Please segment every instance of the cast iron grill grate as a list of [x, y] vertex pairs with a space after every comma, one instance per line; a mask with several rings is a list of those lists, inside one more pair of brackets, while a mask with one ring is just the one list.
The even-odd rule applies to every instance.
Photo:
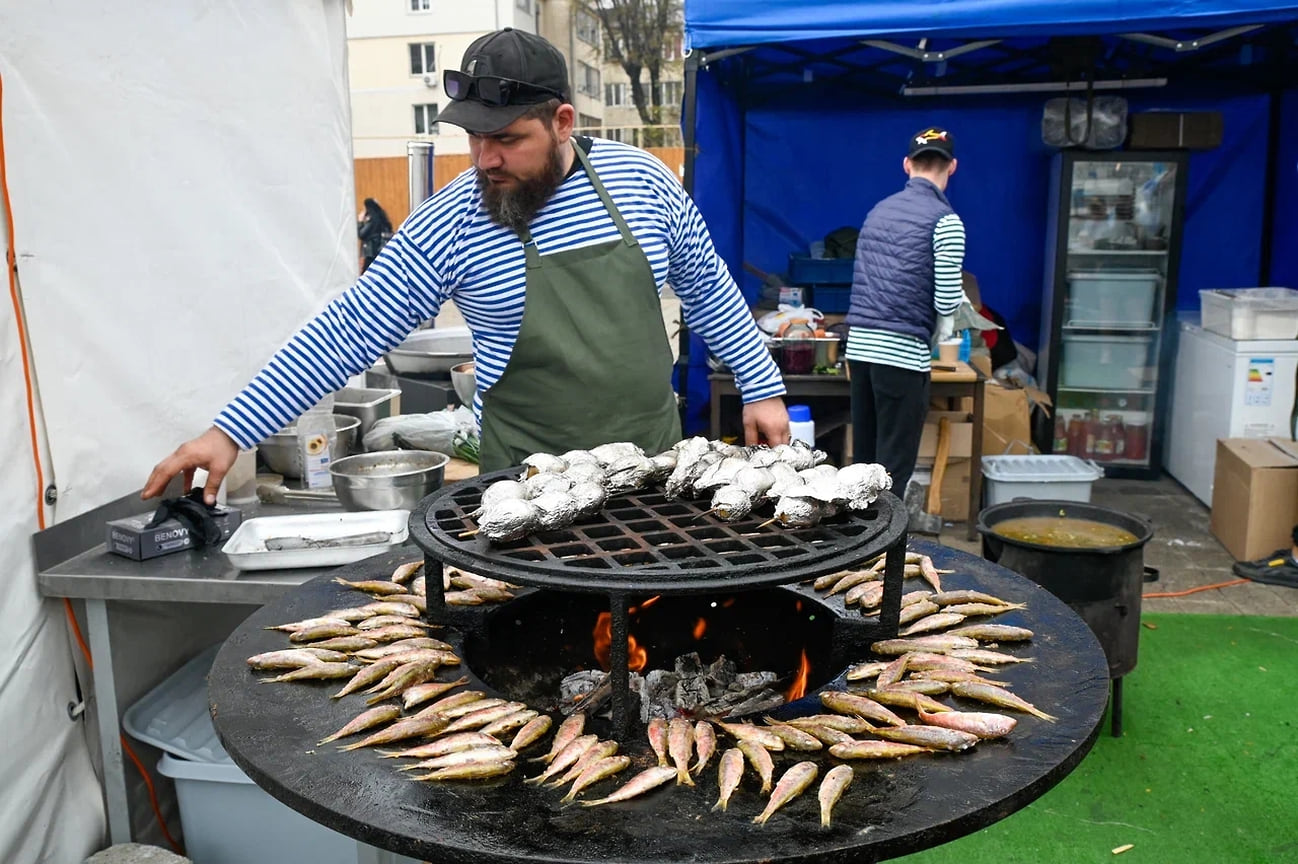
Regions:
[[726, 523], [707, 513], [707, 500], [669, 499], [655, 488], [613, 496], [599, 515], [560, 530], [536, 532], [518, 541], [495, 545], [482, 538], [462, 536], [476, 527], [470, 515], [478, 506], [483, 490], [494, 481], [518, 475], [515, 468], [444, 487], [421, 504], [423, 526], [416, 513], [415, 538], [425, 551], [451, 564], [540, 586], [582, 591], [639, 590], [674, 593], [792, 582], [849, 566], [892, 545], [904, 534], [905, 520], [896, 499], [887, 494], [866, 511], [844, 513], [810, 528], [788, 529], [773, 525], [760, 527], [772, 511], [769, 505], [739, 523]]

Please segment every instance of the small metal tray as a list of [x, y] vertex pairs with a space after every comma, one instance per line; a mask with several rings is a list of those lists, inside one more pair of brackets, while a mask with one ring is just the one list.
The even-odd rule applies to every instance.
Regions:
[[280, 569], [336, 566], [362, 560], [405, 542], [408, 536], [409, 510], [384, 510], [380, 511], [348, 512], [262, 517], [245, 520], [224, 545], [222, 551], [233, 566], [241, 570]]

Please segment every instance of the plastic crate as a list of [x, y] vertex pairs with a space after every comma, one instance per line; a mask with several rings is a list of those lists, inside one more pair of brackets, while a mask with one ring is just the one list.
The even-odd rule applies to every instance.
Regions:
[[[355, 864], [360, 859], [358, 841], [323, 826], [294, 811], [254, 784], [231, 760], [219, 743], [208, 708], [207, 677], [219, 646], [205, 650], [131, 706], [122, 719], [128, 735], [164, 750], [157, 771], [174, 781], [187, 857], [196, 864], [246, 864], [263, 861], [287, 864]], [[396, 861], [411, 864], [412, 860], [399, 856]]]
[[823, 313], [828, 314], [839, 314], [847, 312], [850, 304], [851, 286], [837, 287], [823, 284], [815, 286], [811, 290], [811, 299], [809, 304]]
[[1261, 287], [1255, 288], [1200, 290], [1202, 325], [1203, 329], [1223, 335], [1234, 340], [1259, 340], [1263, 339], [1282, 340], [1298, 338], [1298, 290], [1279, 287]]
[[1071, 323], [1138, 325], [1154, 323], [1156, 290], [1161, 276], [1155, 271], [1097, 271], [1093, 272], [1073, 272], [1069, 274], [1069, 318]]
[[1137, 390], [1149, 386], [1151, 378], [1150, 359], [1153, 336], [1074, 335], [1063, 339], [1060, 366], [1060, 379], [1062, 387], [1108, 390]]
[[1093, 462], [1068, 455], [1004, 455], [1000, 456], [984, 456], [982, 460], [986, 507], [1022, 498], [1075, 501], [1086, 503], [1090, 501], [1093, 482], [1103, 476], [1103, 470]]
[[792, 285], [811, 286], [827, 284], [850, 285], [852, 281], [854, 260], [850, 258], [814, 258], [802, 255], [790, 254], [788, 263], [789, 281]]

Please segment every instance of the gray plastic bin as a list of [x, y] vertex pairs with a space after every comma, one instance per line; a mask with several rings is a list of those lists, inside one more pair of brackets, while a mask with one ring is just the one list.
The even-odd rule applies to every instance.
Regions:
[[986, 507], [1008, 502], [1018, 498], [1064, 500], [1086, 503], [1090, 501], [1093, 482], [1103, 476], [1104, 472], [1096, 463], [1068, 455], [1043, 454], [1039, 455], [1008, 455], [983, 457], [983, 472]]

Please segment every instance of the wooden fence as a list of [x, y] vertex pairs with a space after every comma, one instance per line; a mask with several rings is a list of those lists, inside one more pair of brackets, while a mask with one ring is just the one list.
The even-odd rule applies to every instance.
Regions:
[[[358, 211], [365, 198], [374, 198], [384, 209], [395, 226], [400, 224], [410, 212], [408, 161], [406, 157], [378, 157], [354, 159], [355, 189]], [[439, 190], [471, 166], [469, 154], [439, 154], [434, 156], [434, 191]], [[680, 147], [644, 148], [659, 158], [679, 177], [683, 171], [684, 149]]]

